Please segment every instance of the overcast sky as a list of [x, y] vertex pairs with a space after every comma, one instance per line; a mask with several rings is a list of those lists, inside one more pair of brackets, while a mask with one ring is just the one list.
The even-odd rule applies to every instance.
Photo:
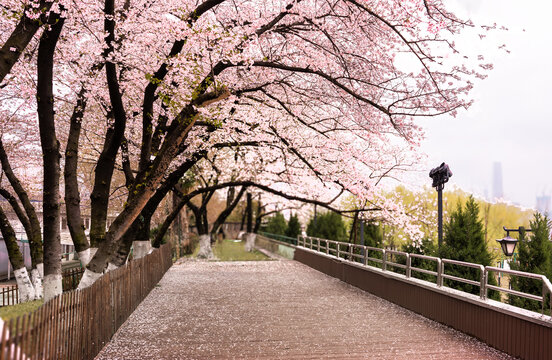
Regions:
[[534, 207], [536, 195], [552, 194], [552, 105], [552, 47], [550, 22], [552, 3], [547, 1], [527, 0], [523, 2], [510, 0], [449, 0], [445, 3], [455, 6], [474, 20], [506, 26], [509, 30], [501, 35], [511, 53], [507, 54], [501, 51], [486, 51], [493, 57], [494, 69], [487, 79], [477, 84], [473, 93], [475, 104], [467, 111], [461, 112], [456, 118], [446, 117], [421, 121], [427, 133], [422, 148], [428, 155], [427, 171], [445, 161], [454, 173], [451, 181], [463, 189], [482, 195], [492, 193], [492, 174], [493, 162], [501, 161], [503, 171], [503, 186], [505, 198], [527, 207]]

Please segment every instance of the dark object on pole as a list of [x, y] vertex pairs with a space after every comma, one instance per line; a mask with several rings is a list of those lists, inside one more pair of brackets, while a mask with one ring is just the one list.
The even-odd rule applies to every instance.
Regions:
[[505, 256], [511, 256], [515, 253], [515, 248], [518, 242], [518, 240], [513, 238], [509, 236], [509, 232], [512, 231], [520, 233], [528, 232], [532, 232], [534, 230], [530, 229], [526, 229], [523, 227], [518, 227], [518, 229], [508, 229], [504, 226], [503, 225], [504, 232], [505, 230], [507, 234], [505, 238], [496, 240], [501, 246], [503, 252]]
[[453, 175], [448, 165], [443, 162], [440, 166], [435, 168], [430, 171], [429, 176], [433, 181], [431, 186], [437, 189], [438, 195], [438, 245], [440, 249], [443, 239], [443, 223], [442, 196], [442, 191], [444, 188], [444, 183], [448, 182], [449, 178]]

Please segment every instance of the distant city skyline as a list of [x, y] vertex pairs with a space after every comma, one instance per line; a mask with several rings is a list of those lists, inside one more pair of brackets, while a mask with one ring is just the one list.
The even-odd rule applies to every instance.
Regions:
[[549, 105], [552, 94], [552, 68], [549, 64], [552, 57], [552, 49], [546, 45], [549, 41], [549, 15], [552, 11], [552, 3], [530, 0], [522, 6], [512, 0], [452, 0], [446, 3], [451, 9], [480, 23], [496, 24], [509, 28], [500, 34], [500, 41], [507, 44], [510, 53], [478, 48], [479, 44], [474, 44], [472, 50], [480, 52], [495, 65], [487, 79], [475, 84], [472, 95], [476, 103], [466, 111], [460, 111], [456, 118], [447, 117], [424, 119], [420, 123], [427, 133], [421, 149], [428, 156], [416, 184], [421, 186], [429, 184], [426, 172], [444, 161], [449, 165], [454, 175], [447, 186], [454, 184], [463, 189], [481, 196], [492, 193], [493, 162], [502, 163], [503, 193], [505, 199], [529, 208], [536, 208], [537, 196], [552, 194], [552, 109]]

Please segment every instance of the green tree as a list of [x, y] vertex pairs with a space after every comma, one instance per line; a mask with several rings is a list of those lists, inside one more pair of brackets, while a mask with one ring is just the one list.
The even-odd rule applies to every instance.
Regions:
[[[440, 257], [450, 259], [490, 266], [493, 259], [487, 248], [483, 223], [479, 217], [479, 206], [471, 195], [467, 200], [464, 209], [460, 203], [458, 203], [456, 210], [451, 213], [449, 222], [445, 226], [444, 242], [439, 252]], [[462, 278], [479, 281], [480, 277], [480, 270], [466, 267], [446, 264], [445, 269], [445, 273]], [[450, 287], [475, 294], [479, 294], [479, 286], [472, 285], [446, 279], [445, 284]], [[499, 300], [499, 294], [494, 290], [488, 293], [490, 297]], [[494, 285], [497, 283], [495, 277], [489, 277], [488, 283]]]
[[275, 215], [270, 217], [264, 230], [268, 233], [280, 235], [286, 235], [287, 223], [283, 215], [279, 212], [278, 211]]
[[368, 246], [382, 248], [383, 246], [383, 232], [381, 226], [376, 224], [372, 222], [367, 222], [364, 226], [364, 237], [365, 245]]
[[289, 237], [296, 238], [301, 232], [301, 225], [298, 218], [297, 214], [293, 215], [291, 215], [287, 228], [285, 232], [285, 235]]
[[307, 228], [307, 234], [310, 236], [326, 239], [341, 241], [348, 241], [346, 226], [342, 219], [341, 215], [330, 211], [325, 213], [319, 214], [316, 218], [312, 218], [309, 222]]
[[[527, 242], [524, 230], [520, 231], [518, 247], [518, 261], [511, 263], [511, 269], [538, 274], [546, 275], [549, 279], [552, 278], [552, 247], [549, 240], [550, 232], [550, 220], [545, 216], [535, 212], [533, 221], [530, 222], [530, 226], [533, 231]], [[542, 282], [539, 280], [512, 276], [510, 279], [510, 285], [515, 290], [540, 296], [542, 293]], [[540, 311], [541, 306], [540, 302], [511, 295], [509, 295], [509, 303], [513, 305], [534, 311]]]

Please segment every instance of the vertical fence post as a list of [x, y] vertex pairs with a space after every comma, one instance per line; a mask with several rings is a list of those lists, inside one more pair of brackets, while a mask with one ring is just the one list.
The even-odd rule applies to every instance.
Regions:
[[366, 267], [367, 265], [368, 258], [367, 249], [365, 245], [363, 245], [363, 246], [363, 253], [364, 257], [363, 262]]
[[348, 243], [349, 253], [349, 260], [354, 262], [355, 261], [353, 255], [353, 244]]
[[327, 239], [325, 240], [326, 246], [326, 254], [329, 254], [329, 243]]
[[[541, 314], [544, 314], [546, 298], [546, 292], [545, 285], [544, 281], [542, 281], [542, 303]], [[552, 303], [552, 300], [551, 298], [551, 303]], [[552, 317], [552, 313], [551, 311], [551, 315]], [[540, 279], [542, 280], [544, 279]]]
[[406, 277], [409, 278], [411, 277], [411, 259], [410, 254], [407, 253], [406, 256]]
[[317, 238], [317, 251], [320, 252], [320, 243], [321, 239], [319, 238]]
[[482, 265], [480, 265], [480, 298], [484, 300], [487, 298], [487, 290], [486, 286], [487, 282], [487, 276], [488, 272], [486, 268]]
[[440, 258], [437, 261], [437, 285], [438, 287], [442, 287], [443, 285], [443, 276], [442, 276], [444, 272], [444, 264]]
[[385, 249], [383, 249], [382, 252], [382, 270], [385, 271], [387, 270], [387, 263], [386, 265], [387, 259], [387, 253]]
[[340, 257], [340, 244], [341, 243], [337, 242], [336, 243], [337, 252], [336, 255], [339, 260]]

